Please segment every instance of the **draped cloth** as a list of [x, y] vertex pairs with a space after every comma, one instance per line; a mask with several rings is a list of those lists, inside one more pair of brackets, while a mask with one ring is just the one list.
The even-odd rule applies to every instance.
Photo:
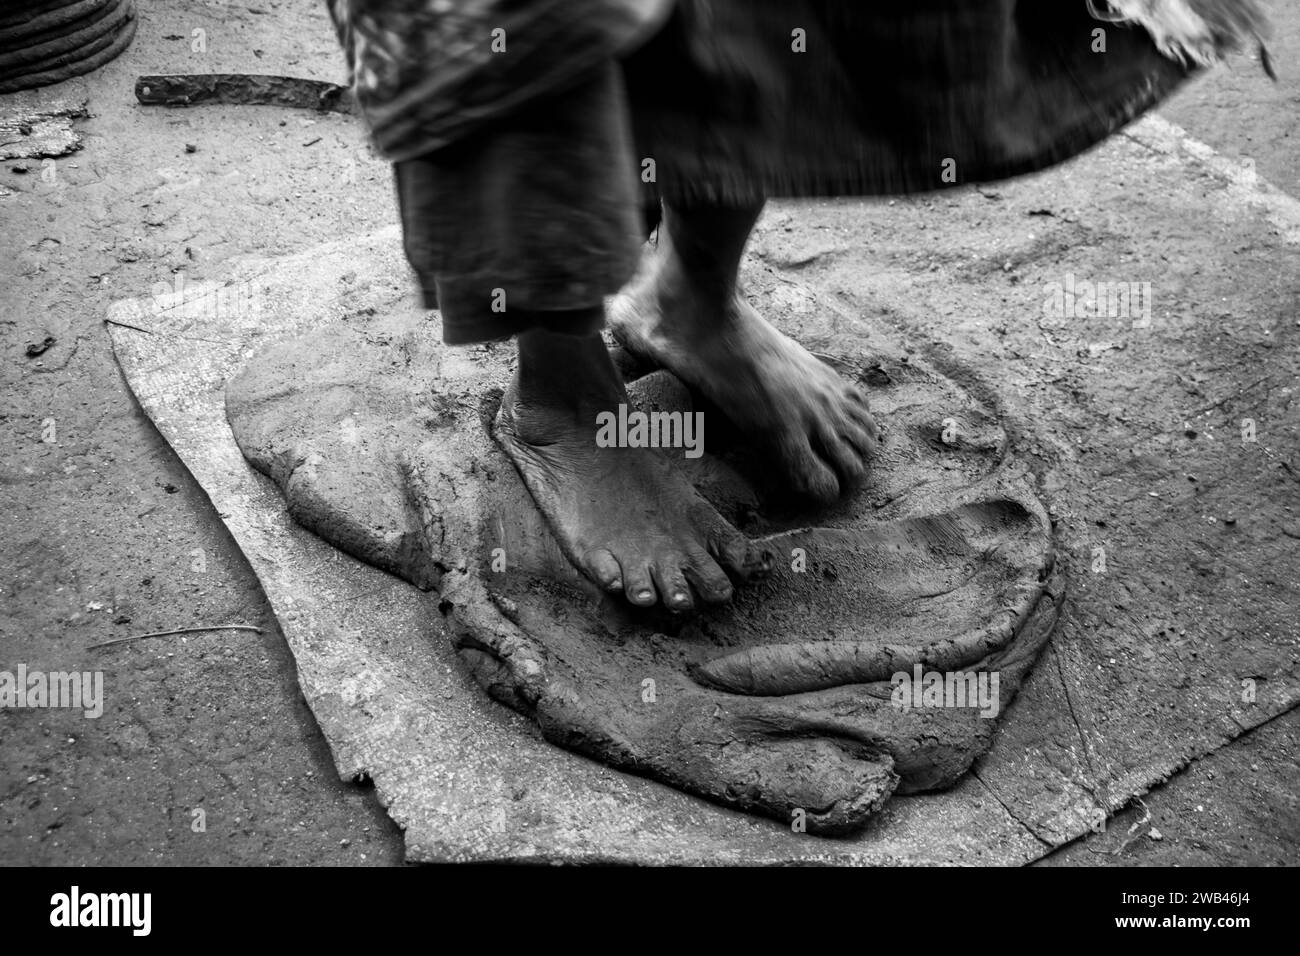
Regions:
[[[360, 103], [379, 149], [395, 162], [408, 249], [431, 305], [438, 285], [446, 286], [444, 319], [479, 309], [489, 289], [515, 289], [514, 303], [535, 310], [567, 310], [597, 303], [632, 274], [639, 206], [661, 198], [680, 205], [747, 205], [767, 196], [902, 194], [1021, 175], [1063, 161], [1104, 139], [1166, 96], [1200, 64], [1264, 31], [1255, 0], [1061, 0], [329, 0]], [[509, 335], [520, 329], [500, 318], [491, 331]]]
[[351, 81], [378, 148], [393, 162], [416, 157], [448, 146], [482, 127], [572, 83], [647, 39], [664, 22], [673, 0], [326, 0], [346, 57]]

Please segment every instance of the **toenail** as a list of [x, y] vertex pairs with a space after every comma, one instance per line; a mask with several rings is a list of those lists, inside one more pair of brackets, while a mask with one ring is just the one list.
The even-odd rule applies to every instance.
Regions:
[[636, 596], [641, 599], [645, 599], [651, 597], [651, 592], [647, 589], [642, 589], [636, 592]]
[[679, 591], [674, 593], [672, 597], [675, 603], [683, 603], [686, 601], [687, 597], [685, 593]]

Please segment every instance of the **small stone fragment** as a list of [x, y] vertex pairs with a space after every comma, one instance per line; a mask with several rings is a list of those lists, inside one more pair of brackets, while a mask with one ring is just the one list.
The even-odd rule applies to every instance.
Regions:
[[25, 355], [30, 358], [40, 356], [56, 343], [56, 339], [52, 336], [47, 335], [40, 343], [30, 343], [26, 346]]

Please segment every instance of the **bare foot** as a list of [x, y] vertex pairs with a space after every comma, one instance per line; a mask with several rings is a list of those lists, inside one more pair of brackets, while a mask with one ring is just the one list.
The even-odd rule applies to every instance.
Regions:
[[732, 597], [732, 582], [766, 569], [772, 558], [755, 548], [681, 477], [662, 453], [646, 448], [599, 447], [596, 441], [598, 412], [615, 410], [629, 399], [599, 336], [564, 336], [542, 331], [519, 335], [520, 371], [501, 403], [494, 435], [509, 455], [568, 558], [589, 578], [609, 592], [623, 591], [631, 603], [646, 607], [659, 602], [679, 612], [700, 602], [722, 603]]
[[614, 335], [630, 351], [663, 366], [708, 397], [742, 430], [773, 453], [793, 491], [827, 504], [851, 490], [865, 475], [866, 462], [878, 445], [879, 433], [862, 392], [758, 315], [735, 289], [694, 283], [673, 259], [672, 251], [660, 248], [655, 266], [612, 302], [608, 316]]

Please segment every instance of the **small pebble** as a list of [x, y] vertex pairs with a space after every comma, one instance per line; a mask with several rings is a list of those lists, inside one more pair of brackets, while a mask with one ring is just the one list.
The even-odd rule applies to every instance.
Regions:
[[1163, 834], [1156, 827], [1152, 827], [1148, 835], [1151, 840], [1158, 842], [1163, 839]]

